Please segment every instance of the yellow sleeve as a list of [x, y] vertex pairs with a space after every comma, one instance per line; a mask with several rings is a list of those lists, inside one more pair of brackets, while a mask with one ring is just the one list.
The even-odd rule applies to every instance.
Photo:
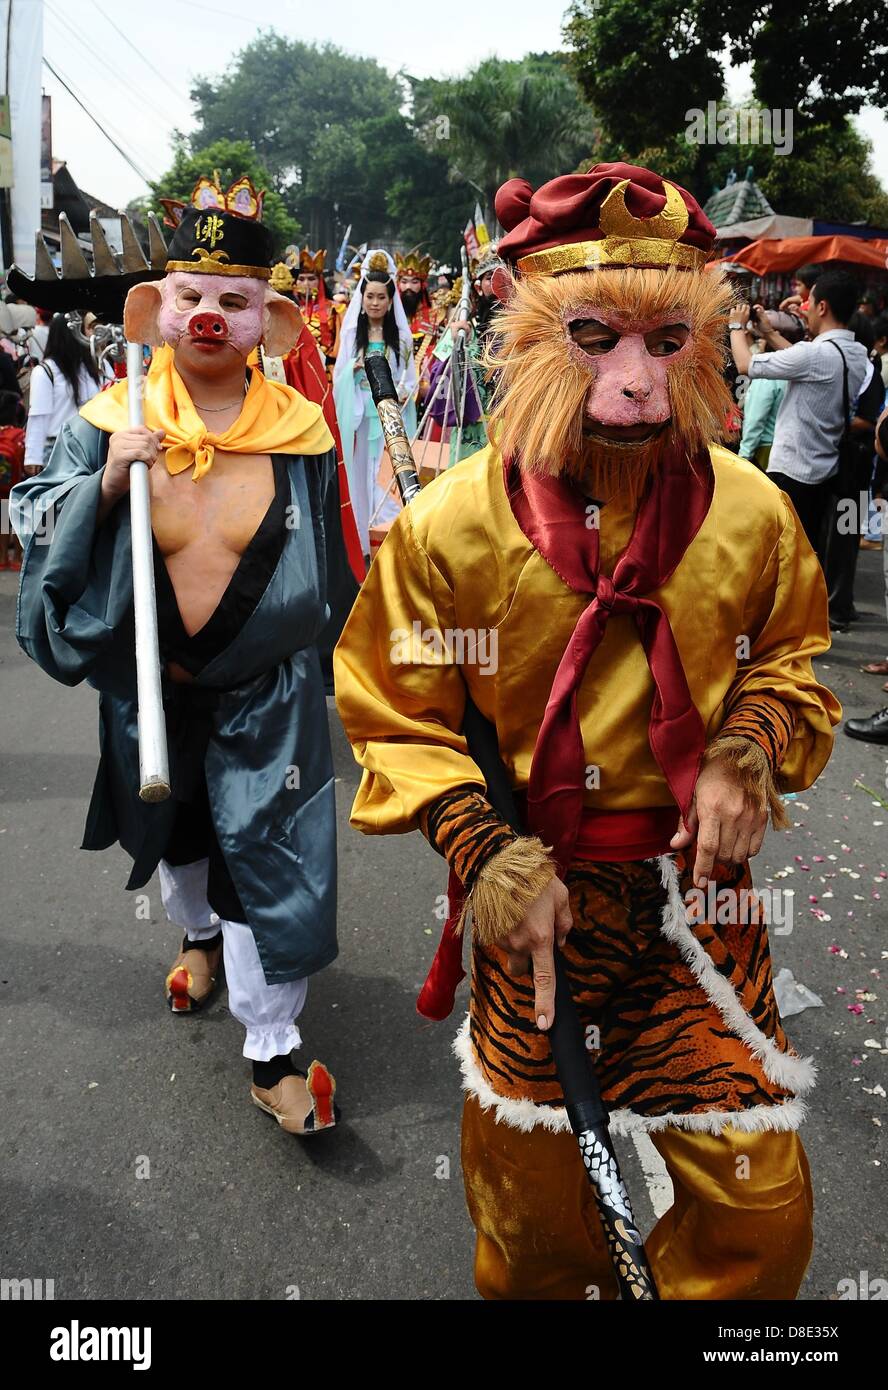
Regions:
[[461, 733], [466, 695], [463, 677], [448, 648], [447, 634], [456, 632], [452, 590], [419, 542], [411, 522], [409, 507], [400, 514], [374, 560], [334, 653], [336, 703], [357, 762], [364, 770], [351, 815], [351, 825], [367, 833], [400, 833], [419, 828], [419, 813], [445, 793], [457, 787], [486, 786], [479, 768], [469, 756]]
[[[801, 790], [812, 785], [828, 761], [833, 746], [833, 728], [841, 720], [842, 708], [834, 694], [816, 680], [811, 661], [830, 648], [827, 593], [821, 567], [790, 504], [782, 497], [783, 520], [780, 533], [759, 581], [750, 594], [744, 615], [745, 632], [738, 634], [738, 671], [725, 700], [726, 716], [753, 697], [768, 696], [785, 704], [794, 716], [794, 730], [778, 770], [778, 782], [783, 790]], [[749, 655], [740, 647], [745, 638]]]

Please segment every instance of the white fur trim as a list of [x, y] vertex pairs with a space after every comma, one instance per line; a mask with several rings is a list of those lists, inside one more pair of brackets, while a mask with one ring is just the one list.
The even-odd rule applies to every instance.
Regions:
[[698, 941], [687, 922], [687, 910], [679, 890], [679, 875], [671, 856], [662, 856], [656, 861], [660, 869], [661, 879], [668, 896], [662, 915], [661, 930], [668, 940], [674, 943], [700, 985], [727, 1025], [747, 1046], [752, 1054], [760, 1063], [769, 1080], [797, 1095], [804, 1095], [814, 1086], [817, 1073], [813, 1059], [781, 1051], [774, 1040], [763, 1033], [747, 1014], [730, 982], [718, 972], [708, 954]]
[[[741, 1111], [716, 1110], [684, 1114], [671, 1112], [656, 1116], [643, 1116], [625, 1108], [610, 1112], [609, 1129], [614, 1135], [627, 1136], [637, 1132], [653, 1133], [670, 1127], [719, 1135], [728, 1127], [744, 1132], [785, 1131], [798, 1129], [807, 1116], [807, 1105], [802, 1099], [796, 1098], [779, 1104], [755, 1106]], [[485, 1079], [478, 1065], [469, 1033], [468, 1013], [454, 1040], [453, 1050], [460, 1062], [463, 1089], [477, 1100], [482, 1110], [495, 1109], [495, 1121], [526, 1133], [539, 1126], [555, 1133], [569, 1133], [570, 1126], [565, 1108], [541, 1106], [527, 1099], [515, 1100], [498, 1095]]]
[[[678, 872], [671, 857], [665, 855], [656, 860], [668, 898], [662, 912], [661, 931], [677, 948], [707, 996], [731, 1031], [745, 1043], [770, 1081], [792, 1092], [794, 1098], [775, 1105], [760, 1105], [737, 1111], [713, 1110], [686, 1114], [674, 1113], [647, 1117], [625, 1108], [610, 1112], [610, 1131], [625, 1136], [640, 1131], [651, 1133], [670, 1127], [719, 1135], [727, 1126], [743, 1132], [785, 1131], [798, 1129], [807, 1115], [807, 1104], [800, 1098], [816, 1084], [816, 1068], [812, 1059], [782, 1052], [773, 1039], [764, 1034], [746, 1013], [732, 985], [717, 970], [687, 924], [686, 907], [680, 895]], [[470, 1036], [470, 1022], [468, 1013], [454, 1040], [453, 1050], [460, 1062], [463, 1089], [474, 1097], [483, 1110], [495, 1109], [495, 1121], [527, 1133], [539, 1126], [555, 1133], [571, 1132], [565, 1108], [540, 1106], [528, 1099], [515, 1100], [497, 1095], [480, 1070]]]

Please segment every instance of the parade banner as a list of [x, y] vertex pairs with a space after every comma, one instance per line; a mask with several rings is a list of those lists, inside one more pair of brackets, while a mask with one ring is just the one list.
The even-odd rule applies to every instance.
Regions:
[[490, 241], [490, 236], [485, 222], [483, 213], [480, 204], [476, 202], [474, 217], [474, 225], [475, 233], [479, 248], [487, 245]]

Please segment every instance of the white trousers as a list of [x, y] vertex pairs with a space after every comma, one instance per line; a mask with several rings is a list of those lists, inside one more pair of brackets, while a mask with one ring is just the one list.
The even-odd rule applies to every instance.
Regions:
[[208, 859], [183, 866], [173, 866], [162, 860], [158, 866], [163, 906], [170, 920], [193, 940], [207, 939], [222, 931], [225, 972], [231, 1013], [247, 1030], [242, 1054], [251, 1060], [265, 1061], [301, 1046], [301, 1035], [294, 1021], [303, 1009], [307, 993], [307, 979], [270, 985], [266, 983], [252, 930], [246, 924], [220, 919], [207, 902]]

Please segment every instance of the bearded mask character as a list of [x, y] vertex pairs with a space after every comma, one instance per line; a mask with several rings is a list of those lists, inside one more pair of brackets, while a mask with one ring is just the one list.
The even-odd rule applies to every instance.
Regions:
[[515, 272], [497, 271], [493, 285], [505, 308], [497, 315], [486, 363], [499, 374], [491, 427], [500, 449], [529, 473], [590, 475], [611, 490], [645, 477], [668, 446], [679, 446], [692, 456], [719, 434], [730, 399], [723, 377], [723, 342], [730, 294], [719, 275], [701, 272], [715, 232], [691, 195], [636, 166], [614, 164], [555, 179], [533, 194], [525, 180], [512, 180], [497, 195], [497, 214], [508, 230], [498, 250]]

